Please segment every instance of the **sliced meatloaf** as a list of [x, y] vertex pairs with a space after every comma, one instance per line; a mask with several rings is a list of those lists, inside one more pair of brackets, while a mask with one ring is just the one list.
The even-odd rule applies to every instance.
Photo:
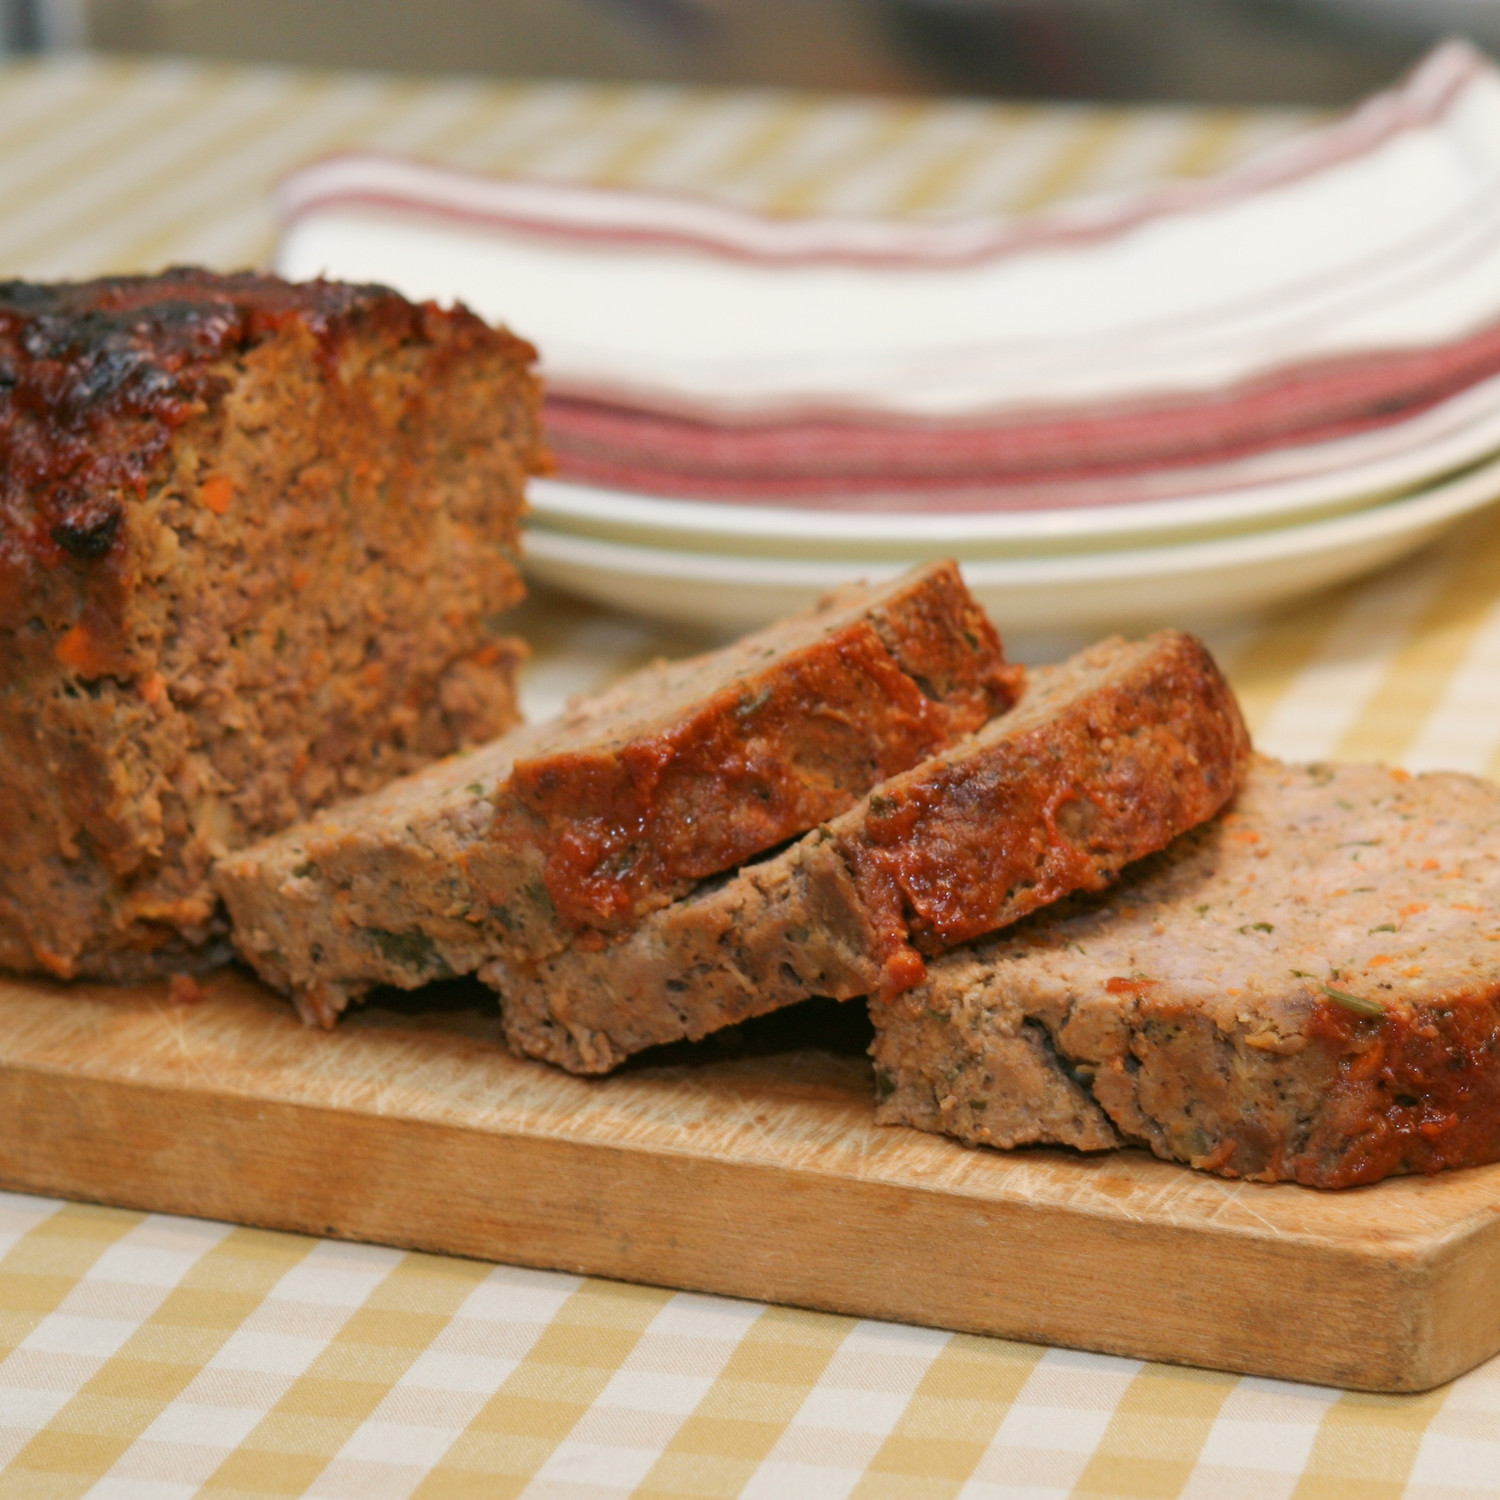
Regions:
[[604, 1071], [646, 1046], [710, 1031], [815, 995], [845, 998], [909, 988], [924, 976], [924, 957], [1009, 923], [1073, 890], [1102, 887], [1123, 866], [1214, 814], [1232, 793], [1249, 744], [1234, 698], [1204, 647], [1189, 635], [1165, 631], [1144, 641], [1109, 640], [1061, 665], [1034, 673], [1020, 706], [953, 748], [884, 783], [849, 810], [788, 848], [651, 915], [624, 940], [527, 964], [503, 954], [480, 975], [500, 992], [511, 1047], [578, 1072]]
[[875, 783], [923, 759], [1013, 703], [1020, 669], [1005, 665], [998, 639], [952, 564], [941, 562], [877, 587], [851, 586], [816, 607], [707, 656], [649, 667], [575, 707], [557, 724], [523, 731], [354, 803], [220, 863], [217, 881], [232, 914], [238, 949], [270, 983], [294, 993], [306, 1015], [327, 1024], [350, 999], [377, 983], [412, 987], [437, 977], [472, 971], [502, 952], [512, 963], [535, 964], [566, 948], [593, 947], [701, 881], [844, 810]]
[[0, 283], [0, 968], [124, 979], [224, 956], [227, 932], [208, 879], [211, 860], [335, 800], [373, 787], [516, 722], [513, 669], [519, 650], [499, 618], [523, 593], [514, 559], [524, 477], [541, 463], [532, 348], [464, 311], [413, 305], [386, 289], [175, 269], [161, 275], [55, 285]]
[[1334, 1187], [1500, 1159], [1500, 787], [1459, 774], [1408, 775], [1376, 766], [1290, 766], [1258, 759], [1230, 811], [1129, 871], [1107, 892], [1062, 903], [1001, 936], [935, 962], [924, 984], [893, 1001], [872, 1004], [880, 1118], [997, 1147], [1049, 1142], [1096, 1150], [1131, 1142], [1222, 1175]]

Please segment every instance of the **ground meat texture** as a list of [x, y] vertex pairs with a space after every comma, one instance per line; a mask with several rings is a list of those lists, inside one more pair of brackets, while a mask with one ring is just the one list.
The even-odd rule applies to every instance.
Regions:
[[1114, 639], [1032, 676], [1020, 705], [964, 741], [878, 786], [860, 802], [790, 847], [655, 912], [624, 939], [527, 964], [502, 955], [480, 974], [500, 992], [508, 1040], [514, 1049], [579, 1072], [603, 1072], [644, 1047], [715, 1030], [816, 995], [846, 999], [878, 992], [892, 995], [921, 981], [927, 956], [1004, 925], [1071, 891], [1102, 887], [1125, 865], [1213, 815], [1232, 794], [1250, 746], [1234, 697], [1201, 642], [1169, 630], [1138, 643]]
[[1230, 811], [1129, 871], [1106, 894], [1069, 900], [994, 939], [935, 962], [925, 983], [892, 1003], [872, 1003], [880, 1117], [996, 1147], [1049, 1142], [1093, 1150], [1129, 1142], [1222, 1175], [1335, 1188], [1500, 1159], [1500, 787], [1456, 773], [1413, 776], [1376, 766], [1289, 766], [1258, 759]]
[[0, 283], [0, 847], [0, 966], [23, 971], [128, 979], [223, 958], [227, 931], [208, 878], [213, 859], [331, 803], [506, 730], [517, 718], [512, 676], [521, 646], [504, 634], [503, 614], [523, 593], [515, 561], [524, 476], [542, 463], [532, 349], [465, 311], [413, 305], [386, 289], [181, 271], [56, 286]]
[[854, 586], [803, 613], [706, 656], [650, 667], [574, 707], [557, 724], [524, 730], [221, 862], [217, 878], [233, 918], [237, 947], [269, 983], [294, 993], [305, 1015], [326, 1024], [354, 997], [377, 983], [413, 987], [435, 978], [474, 971], [498, 955], [524, 968], [571, 948], [597, 947], [695, 884], [853, 805], [868, 788], [967, 733], [1013, 703], [1021, 672], [1005, 663], [998, 639], [952, 564], [939, 562], [878, 587]]

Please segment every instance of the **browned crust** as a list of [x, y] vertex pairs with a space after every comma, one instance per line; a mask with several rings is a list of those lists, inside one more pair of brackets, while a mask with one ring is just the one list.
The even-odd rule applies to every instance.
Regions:
[[643, 1047], [715, 1029], [820, 994], [844, 999], [881, 990], [890, 995], [922, 979], [922, 956], [1015, 920], [1069, 890], [1100, 888], [1122, 867], [1214, 813], [1231, 795], [1248, 751], [1248, 737], [1232, 695], [1202, 643], [1179, 632], [1163, 632], [1143, 643], [1108, 642], [1036, 677], [1020, 707], [961, 744], [886, 782], [850, 810], [782, 853], [648, 917], [635, 932], [598, 952], [572, 951], [532, 966], [502, 959], [481, 974], [500, 991], [509, 1041], [516, 1050], [580, 1072], [605, 1071]]
[[[352, 339], [425, 345], [435, 354], [434, 378], [441, 381], [443, 364], [469, 359], [483, 349], [520, 368], [534, 361], [535, 349], [502, 330], [492, 329], [466, 309], [413, 304], [385, 287], [318, 281], [296, 284], [250, 272], [228, 275], [180, 266], [154, 276], [111, 277], [75, 283], [0, 282], [0, 626], [13, 628], [27, 617], [39, 575], [82, 572], [90, 594], [129, 587], [129, 561], [123, 528], [127, 510], [144, 498], [178, 431], [222, 400], [235, 377], [235, 364], [264, 343], [301, 335], [328, 376], [336, 374]], [[99, 662], [116, 671], [130, 671], [129, 646], [108, 609], [96, 609], [91, 647]]]
[[842, 811], [871, 786], [917, 763], [1014, 704], [1022, 671], [1005, 663], [998, 635], [964, 586], [955, 563], [943, 562], [916, 570], [905, 583], [863, 610], [787, 650], [770, 631], [741, 643], [731, 674], [678, 712], [616, 732], [608, 723], [589, 741], [517, 759], [507, 789], [528, 817], [497, 822], [495, 838], [530, 837], [543, 852], [546, 889], [559, 916], [574, 927], [618, 931], [693, 882], [734, 866]]
[[1121, 668], [1109, 661], [1111, 647], [1094, 649], [1109, 673], [1055, 712], [1014, 728], [976, 753], [946, 755], [878, 789], [858, 816], [833, 825], [844, 855], [857, 877], [866, 907], [883, 922], [884, 990], [889, 996], [920, 981], [923, 970], [917, 952], [935, 954], [1011, 922], [1073, 891], [1102, 889], [1126, 863], [1165, 846], [1173, 837], [1211, 817], [1230, 797], [1249, 751], [1249, 738], [1232, 692], [1202, 642], [1181, 632], [1165, 631]]

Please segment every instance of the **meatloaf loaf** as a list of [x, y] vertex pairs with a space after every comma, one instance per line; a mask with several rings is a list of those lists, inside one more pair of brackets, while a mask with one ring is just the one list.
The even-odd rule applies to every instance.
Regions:
[[1377, 766], [1289, 766], [1258, 759], [1231, 811], [1128, 872], [1105, 895], [1074, 898], [995, 939], [935, 962], [925, 983], [894, 1001], [872, 1004], [880, 1118], [992, 1146], [1056, 1142], [1089, 1150], [1131, 1143], [1224, 1175], [1334, 1187], [1500, 1159], [1500, 787], [1456, 773], [1413, 777]]
[[499, 617], [523, 592], [514, 558], [524, 477], [542, 462], [532, 348], [465, 311], [413, 305], [384, 288], [180, 271], [54, 286], [0, 283], [0, 967], [126, 979], [223, 955], [226, 930], [208, 879], [212, 859], [313, 811], [504, 730], [517, 719], [511, 671], [520, 647], [499, 632]]
[[890, 995], [922, 980], [923, 958], [1010, 922], [1070, 891], [1101, 887], [1124, 865], [1214, 814], [1232, 794], [1249, 744], [1234, 698], [1202, 644], [1175, 631], [1138, 642], [1109, 640], [1061, 665], [1034, 673], [1020, 706], [961, 744], [882, 784], [848, 811], [788, 848], [653, 914], [626, 938], [596, 950], [576, 949], [530, 965], [503, 954], [480, 975], [500, 992], [508, 1041], [514, 1049], [579, 1072], [605, 1071], [646, 1046], [711, 1031], [816, 995], [845, 999], [880, 991]]
[[349, 1000], [377, 983], [413, 987], [439, 977], [472, 971], [502, 952], [514, 963], [536, 963], [565, 948], [593, 947], [701, 879], [773, 846], [849, 806], [870, 787], [978, 726], [1013, 702], [1021, 670], [1005, 664], [997, 636], [950, 562], [922, 568], [880, 587], [852, 586], [815, 608], [704, 657], [652, 666], [574, 708], [558, 724], [522, 731], [332, 812], [220, 863], [217, 880], [232, 915], [238, 949], [270, 983], [294, 993], [305, 1015], [327, 1025]]

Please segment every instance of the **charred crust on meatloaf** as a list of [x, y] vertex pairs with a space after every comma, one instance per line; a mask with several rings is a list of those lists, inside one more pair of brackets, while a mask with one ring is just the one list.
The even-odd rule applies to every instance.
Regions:
[[226, 275], [176, 266], [157, 275], [113, 277], [43, 285], [16, 280], [0, 282], [0, 599], [20, 595], [14, 583], [32, 568], [81, 567], [97, 570], [115, 554], [125, 506], [141, 496], [177, 429], [226, 393], [223, 363], [292, 328], [306, 331], [326, 371], [336, 374], [342, 342], [353, 332], [378, 330], [402, 342], [430, 342], [442, 324], [451, 358], [461, 346], [487, 341], [507, 342], [529, 358], [534, 351], [460, 306], [449, 311], [410, 302], [385, 286], [315, 281], [297, 284], [253, 272]]

